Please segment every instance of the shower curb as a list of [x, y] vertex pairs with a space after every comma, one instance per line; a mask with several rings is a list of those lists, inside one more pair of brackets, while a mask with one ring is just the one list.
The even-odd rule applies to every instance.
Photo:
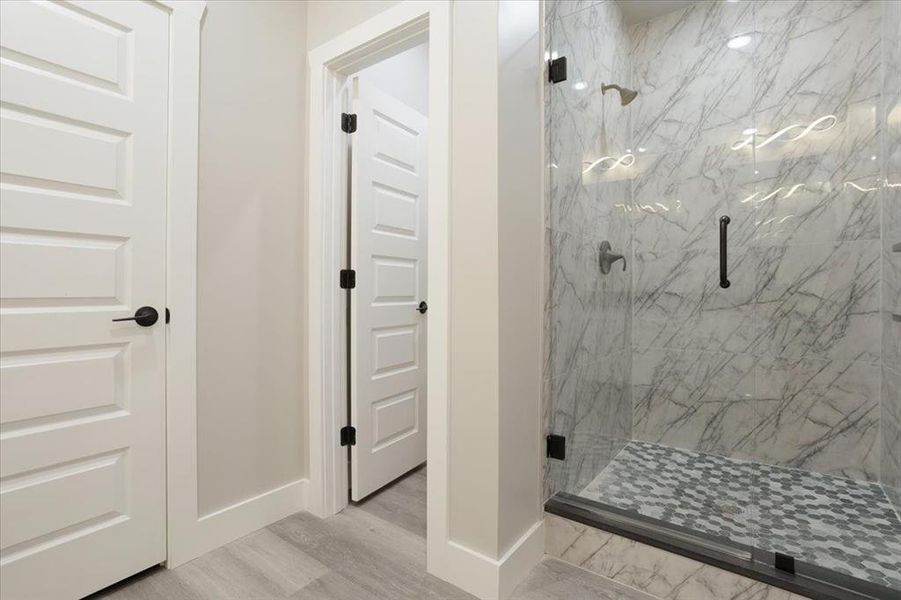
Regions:
[[[579, 554], [582, 549], [574, 548], [587, 531], [594, 529], [598, 538], [611, 534], [637, 546], [644, 559], [654, 554], [653, 571], [637, 564], [623, 563], [615, 570], [614, 581], [623, 573], [634, 577], [649, 588], [642, 590], [660, 597], [669, 597], [674, 589], [666, 589], [666, 578], [660, 571], [660, 563], [683, 563], [687, 560], [696, 563], [691, 572], [699, 572], [707, 565], [722, 572], [708, 575], [724, 586], [722, 570], [738, 578], [731, 585], [740, 585], [742, 581], [779, 588], [803, 597], [827, 600], [886, 600], [899, 598], [896, 590], [796, 560], [794, 575], [774, 568], [774, 554], [738, 544], [726, 539], [703, 535], [653, 519], [606, 507], [569, 494], [558, 494], [545, 503], [547, 540], [546, 550], [548, 554], [610, 578], [612, 574], [603, 570], [610, 567], [609, 557], [600, 557], [598, 549], [583, 559]], [[575, 540], [564, 549], [554, 547], [553, 538], [561, 524], [554, 521], [558, 518], [583, 527]], [[642, 588], [632, 581], [618, 581], [626, 585]], [[679, 586], [685, 585], [685, 577], [680, 577]]]

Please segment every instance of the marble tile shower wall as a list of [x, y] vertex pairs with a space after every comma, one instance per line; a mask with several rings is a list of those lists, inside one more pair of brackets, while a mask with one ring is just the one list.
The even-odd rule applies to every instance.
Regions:
[[[901, 254], [890, 252], [901, 236], [901, 189], [889, 185], [901, 181], [901, 61], [898, 37], [901, 3], [872, 0], [773, 0], [698, 3], [648, 22], [627, 26], [614, 0], [548, 3], [548, 50], [568, 58], [569, 80], [548, 88], [547, 130], [550, 165], [547, 231], [549, 294], [546, 309], [546, 416], [549, 431], [568, 435], [568, 467], [550, 460], [547, 494], [558, 488], [578, 491], [629, 438], [865, 480], [881, 480], [901, 495], [901, 323], [892, 320], [889, 305], [901, 305]], [[598, 274], [596, 245], [605, 239], [630, 258], [627, 273]], [[718, 217], [730, 214], [729, 289], [718, 287]], [[599, 87], [611, 81], [639, 90], [639, 97], [626, 108]], [[748, 35], [747, 44], [726, 43], [738, 35]]]
[[[632, 113], [632, 142], [638, 152], [633, 171], [633, 434], [636, 439], [865, 480], [878, 480], [880, 470], [880, 411], [882, 255], [880, 197], [888, 193], [883, 177], [885, 127], [880, 126], [885, 48], [879, 33], [890, 4], [878, 1], [701, 2], [630, 29], [633, 84], [640, 93]], [[717, 219], [729, 214], [729, 289], [719, 288]]]
[[567, 462], [548, 461], [545, 492], [548, 496], [558, 489], [577, 491], [589, 483], [631, 437], [631, 289], [629, 271], [623, 272], [619, 262], [607, 276], [600, 274], [598, 259], [600, 241], [608, 240], [616, 253], [624, 254], [631, 270], [631, 228], [627, 211], [632, 187], [624, 166], [609, 168], [629, 150], [629, 109], [621, 106], [615, 94], [601, 95], [601, 83], [629, 84], [628, 39], [619, 6], [614, 2], [577, 3], [567, 2], [553, 4], [547, 18], [550, 51], [568, 58], [568, 81], [548, 88], [547, 130], [550, 167], [546, 229], [549, 291], [546, 307], [546, 340], [545, 399], [547, 430], [567, 437]]
[[881, 155], [885, 157], [885, 183], [882, 187], [883, 233], [882, 247], [883, 287], [882, 319], [883, 327], [882, 350], [883, 371], [881, 405], [881, 478], [885, 491], [901, 515], [901, 319], [892, 315], [901, 315], [901, 3], [893, 2], [888, 5], [882, 22], [883, 56], [883, 96], [881, 121], [886, 128]]

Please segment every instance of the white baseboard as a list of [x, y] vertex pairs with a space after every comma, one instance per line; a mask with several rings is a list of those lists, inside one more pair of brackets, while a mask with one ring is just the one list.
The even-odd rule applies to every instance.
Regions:
[[531, 527], [505, 554], [499, 562], [499, 591], [498, 598], [503, 599], [507, 598], [513, 591], [531, 572], [544, 556], [545, 542], [544, 520], [542, 519]]
[[544, 520], [535, 523], [500, 559], [493, 559], [453, 541], [448, 542], [439, 576], [453, 584], [483, 600], [504, 600], [541, 560], [544, 553]]
[[167, 561], [168, 568], [174, 568], [201, 555], [297, 512], [307, 509], [309, 479], [300, 479], [200, 517], [191, 528], [190, 539], [174, 540], [170, 541], [170, 554]]

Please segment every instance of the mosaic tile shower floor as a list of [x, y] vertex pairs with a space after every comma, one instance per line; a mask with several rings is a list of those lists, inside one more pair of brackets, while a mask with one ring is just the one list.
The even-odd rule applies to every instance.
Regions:
[[739, 543], [788, 554], [798, 559], [901, 591], [901, 521], [879, 485], [793, 469], [737, 460], [632, 440], [578, 496], [618, 508], [636, 511], [640, 514], [711, 535], [729, 538]]

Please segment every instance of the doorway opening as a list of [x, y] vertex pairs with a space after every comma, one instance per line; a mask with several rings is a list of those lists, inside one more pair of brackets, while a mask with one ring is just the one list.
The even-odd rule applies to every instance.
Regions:
[[347, 447], [347, 485], [349, 501], [358, 502], [426, 462], [428, 274], [428, 40], [424, 40], [351, 74], [343, 84], [340, 101], [343, 106], [341, 124], [347, 151], [341, 153], [344, 166], [345, 228], [339, 241], [344, 253], [341, 284], [345, 292], [345, 350], [346, 398], [340, 442]]
[[427, 347], [428, 421], [427, 541], [429, 573], [450, 578], [448, 552], [453, 552], [448, 533], [448, 359], [450, 127], [450, 3], [442, 2], [402, 2], [309, 52], [309, 110], [308, 195], [306, 207], [307, 267], [306, 371], [308, 396], [309, 485], [304, 498], [309, 512], [324, 518], [342, 511], [349, 503], [348, 449], [340, 443], [342, 428], [348, 426], [346, 290], [340, 287], [341, 271], [347, 267], [347, 200], [349, 190], [347, 136], [340, 127], [346, 107], [347, 80], [369, 66], [428, 41], [428, 85], [427, 234], [428, 256], [427, 301], [428, 336], [420, 341]]

